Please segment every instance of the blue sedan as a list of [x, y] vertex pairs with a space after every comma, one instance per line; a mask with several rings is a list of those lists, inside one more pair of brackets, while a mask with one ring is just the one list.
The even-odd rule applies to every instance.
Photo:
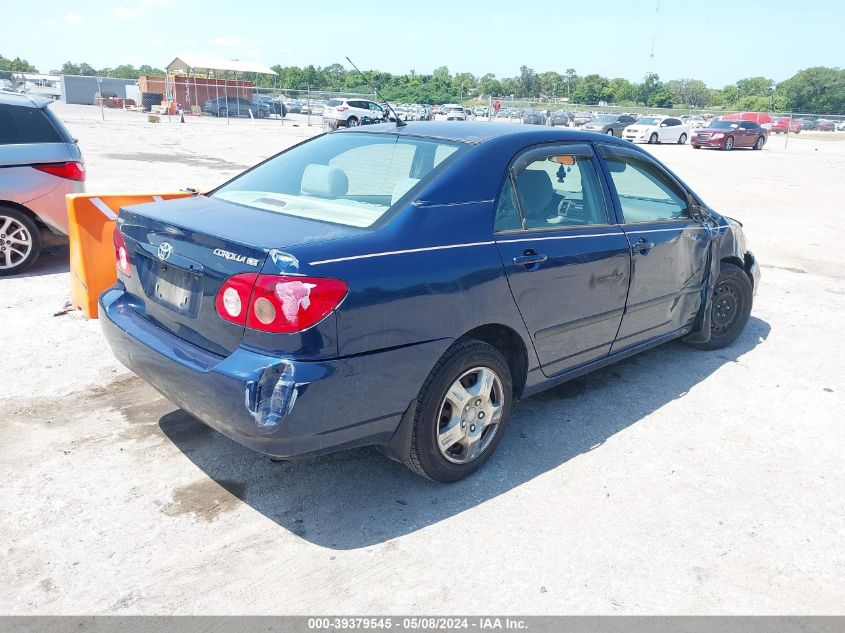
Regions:
[[114, 235], [119, 281], [98, 300], [103, 330], [117, 358], [178, 406], [239, 443], [280, 460], [372, 444], [421, 475], [440, 482], [453, 482], [477, 470], [496, 451], [517, 400], [678, 337], [707, 350], [731, 345], [747, 324], [760, 274], [739, 223], [712, 211], [686, 184], [651, 155], [618, 138], [572, 130], [488, 123], [418, 122], [400, 127], [384, 124], [327, 133], [280, 153], [205, 195], [122, 208]]

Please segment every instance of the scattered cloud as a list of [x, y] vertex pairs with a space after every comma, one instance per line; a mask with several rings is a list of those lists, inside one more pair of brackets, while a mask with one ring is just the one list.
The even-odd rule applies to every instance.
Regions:
[[149, 45], [155, 47], [160, 47], [164, 45], [164, 41], [162, 39], [158, 38], [153, 38], [148, 41]]
[[186, 45], [192, 46], [196, 45], [198, 40], [194, 37], [190, 37], [185, 40]]
[[54, 19], [48, 19], [43, 21], [43, 25], [47, 27], [53, 28], [58, 26], [58, 21]]
[[143, 13], [143, 9], [139, 8], [131, 8], [121, 5], [115, 8], [114, 12], [114, 16], [119, 19], [130, 19], [140, 17]]
[[73, 24], [79, 24], [84, 21], [83, 17], [77, 14], [67, 14], [66, 17], [67, 22]]
[[244, 43], [241, 38], [234, 36], [224, 36], [213, 39], [213, 43], [214, 43], [220, 46], [227, 47], [236, 47], [240, 46]]
[[242, 57], [256, 59], [261, 57], [261, 51], [257, 49], [247, 49], [249, 50], [242, 51], [241, 54]]

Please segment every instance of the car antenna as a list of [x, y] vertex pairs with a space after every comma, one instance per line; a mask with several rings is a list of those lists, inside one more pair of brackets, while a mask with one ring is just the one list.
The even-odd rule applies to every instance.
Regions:
[[395, 117], [396, 127], [403, 127], [407, 125], [406, 121], [402, 121], [392, 106], [387, 100], [383, 99], [375, 87], [366, 77], [348, 56], [346, 58], [353, 67], [364, 80], [367, 85], [372, 89], [378, 99], [388, 106], [388, 107]]

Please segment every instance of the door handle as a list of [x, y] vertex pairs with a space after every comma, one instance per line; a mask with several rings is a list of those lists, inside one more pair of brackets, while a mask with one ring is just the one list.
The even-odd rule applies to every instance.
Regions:
[[640, 238], [637, 242], [635, 242], [632, 246], [634, 252], [641, 251], [645, 251], [655, 248], [655, 243], [648, 241], [644, 238]]
[[543, 263], [548, 260], [547, 255], [539, 254], [530, 249], [524, 251], [523, 255], [514, 257], [512, 262], [516, 265], [526, 266], [526, 267]]

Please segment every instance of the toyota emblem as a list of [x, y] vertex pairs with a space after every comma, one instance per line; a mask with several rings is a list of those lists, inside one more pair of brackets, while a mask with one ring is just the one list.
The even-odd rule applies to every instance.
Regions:
[[170, 256], [173, 250], [172, 245], [168, 242], [165, 241], [160, 244], [158, 248], [158, 258], [163, 261], [167, 260]]

